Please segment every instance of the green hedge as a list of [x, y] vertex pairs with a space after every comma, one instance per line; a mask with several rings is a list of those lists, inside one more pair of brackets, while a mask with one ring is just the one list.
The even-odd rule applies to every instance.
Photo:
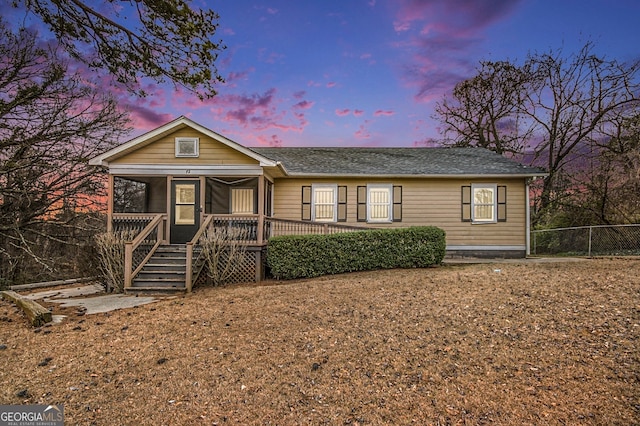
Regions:
[[442, 263], [445, 253], [445, 233], [442, 229], [430, 226], [394, 229], [370, 230], [327, 235], [280, 236], [269, 239], [267, 253], [267, 264], [273, 277], [280, 279], [288, 279], [303, 278], [357, 271], [381, 269], [426, 267]]

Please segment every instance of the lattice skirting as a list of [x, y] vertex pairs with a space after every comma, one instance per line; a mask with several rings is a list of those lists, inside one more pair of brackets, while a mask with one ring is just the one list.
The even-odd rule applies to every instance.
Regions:
[[[234, 274], [227, 282], [229, 284], [247, 282], [259, 282], [264, 278], [265, 272], [264, 260], [265, 258], [265, 253], [263, 247], [250, 247], [245, 253], [244, 258], [239, 261]], [[205, 286], [209, 282], [208, 273], [205, 265], [205, 267], [195, 283], [196, 286]]]

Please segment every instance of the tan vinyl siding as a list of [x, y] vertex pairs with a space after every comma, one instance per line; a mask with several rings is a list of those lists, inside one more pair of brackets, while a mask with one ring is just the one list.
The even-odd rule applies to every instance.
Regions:
[[[257, 161], [221, 143], [192, 129], [186, 128], [170, 134], [135, 151], [113, 161], [110, 163], [117, 164], [170, 164], [174, 165], [187, 164], [230, 165], [236, 165], [257, 164]], [[175, 137], [199, 138], [199, 157], [175, 157]]]
[[[525, 227], [526, 219], [524, 179], [387, 179], [383, 180], [369, 179], [276, 179], [274, 187], [274, 216], [278, 218], [297, 220], [301, 220], [301, 189], [302, 185], [323, 184], [347, 185], [347, 224], [359, 226], [383, 228], [428, 225], [438, 226], [447, 232], [447, 245], [462, 246], [504, 246], [525, 245]], [[507, 222], [476, 224], [461, 221], [461, 187], [473, 183], [487, 183], [507, 186]], [[402, 221], [390, 223], [369, 223], [356, 221], [357, 197], [357, 187], [372, 184], [390, 184], [402, 187]]]

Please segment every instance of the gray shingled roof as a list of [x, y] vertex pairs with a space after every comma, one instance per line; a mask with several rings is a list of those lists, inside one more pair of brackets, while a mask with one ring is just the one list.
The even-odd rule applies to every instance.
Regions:
[[488, 150], [480, 148], [306, 148], [250, 148], [255, 152], [272, 160], [281, 162], [290, 175], [375, 175], [379, 176], [390, 175], [426, 175], [430, 176], [443, 175], [502, 175], [539, 176], [545, 173], [540, 169], [525, 166]]

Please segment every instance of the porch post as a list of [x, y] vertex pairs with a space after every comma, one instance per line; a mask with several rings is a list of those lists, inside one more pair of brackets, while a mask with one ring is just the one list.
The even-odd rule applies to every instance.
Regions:
[[200, 204], [198, 207], [200, 211], [200, 224], [202, 224], [204, 220], [205, 215], [206, 195], [206, 176], [201, 176], [199, 177], [200, 183]]
[[525, 209], [525, 243], [526, 247], [525, 252], [525, 257], [531, 255], [530, 244], [530, 238], [531, 234], [530, 223], [530, 189], [529, 182], [528, 178], [525, 182], [525, 204], [526, 202]]
[[164, 238], [167, 242], [171, 242], [170, 228], [171, 230], [170, 224], [173, 219], [172, 215], [171, 196], [172, 187], [171, 187], [173, 176], [171, 175], [167, 175], [166, 182], [166, 215], [167, 219], [165, 222], [165, 227]]
[[114, 176], [110, 173], [108, 173], [107, 192], [107, 222], [106, 226], [107, 232], [111, 232], [113, 229], [113, 207], [114, 199], [113, 201], [114, 191]]
[[132, 257], [133, 253], [133, 243], [130, 241], [125, 242], [125, 250], [124, 273], [124, 279], [123, 288], [126, 290], [132, 286], [132, 271], [133, 261]]
[[263, 245], [264, 227], [264, 220], [265, 216], [264, 212], [265, 196], [265, 178], [262, 173], [258, 178], [258, 216], [257, 237], [257, 241], [258, 245]]

